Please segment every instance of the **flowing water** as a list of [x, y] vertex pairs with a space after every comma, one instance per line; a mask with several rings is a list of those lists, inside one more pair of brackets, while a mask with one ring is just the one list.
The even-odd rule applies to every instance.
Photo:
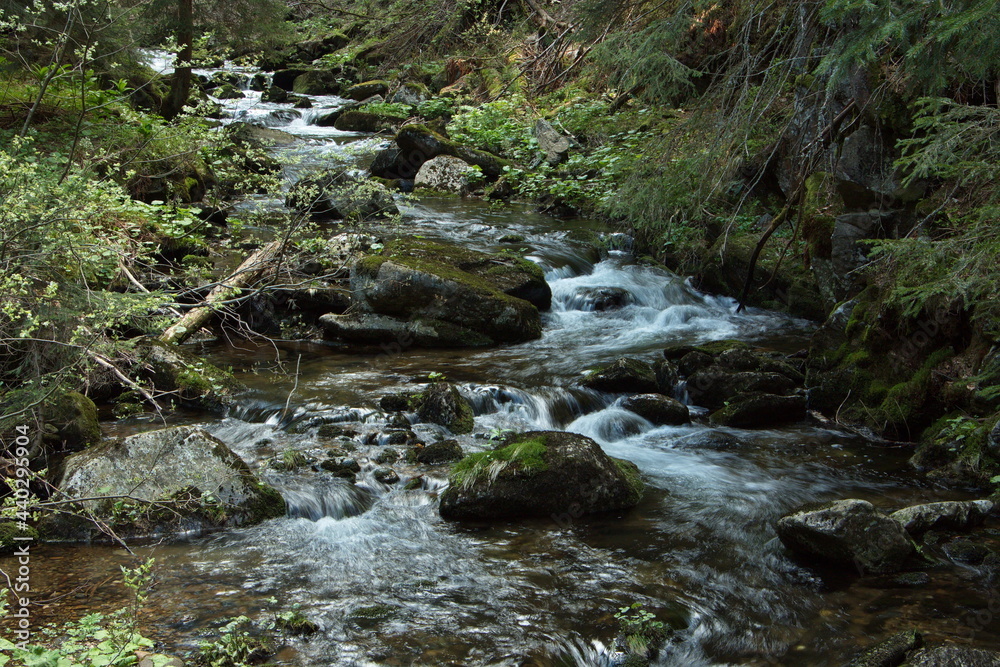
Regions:
[[[858, 496], [890, 509], [920, 501], [962, 497], [924, 487], [906, 470], [907, 451], [877, 447], [846, 434], [809, 426], [753, 431], [692, 425], [660, 428], [619, 407], [620, 397], [583, 389], [577, 381], [586, 367], [624, 355], [653, 359], [668, 344], [737, 338], [787, 353], [806, 347], [811, 324], [754, 309], [737, 314], [734, 300], [702, 294], [665, 269], [636, 262], [628, 253], [628, 239], [606, 235], [615, 250], [599, 253], [578, 240], [583, 232], [606, 232], [596, 221], [559, 221], [518, 208], [498, 210], [476, 200], [424, 199], [402, 203], [403, 221], [396, 231], [492, 251], [515, 247], [543, 267], [554, 294], [540, 341], [488, 350], [393, 350], [369, 355], [307, 343], [203, 347], [201, 353], [236, 372], [255, 391], [242, 410], [224, 420], [186, 415], [226, 442], [284, 494], [289, 516], [253, 527], [139, 550], [157, 557], [157, 582], [146, 611], [146, 625], [167, 651], [189, 651], [226, 618], [242, 614], [259, 616], [295, 605], [323, 628], [316, 637], [293, 641], [277, 660], [291, 665], [608, 665], [615, 664], [616, 609], [635, 602], [678, 627], [656, 665], [842, 665], [863, 644], [917, 624], [934, 640], [975, 635], [977, 644], [1000, 646], [990, 611], [997, 598], [977, 569], [950, 565], [930, 568], [930, 583], [912, 589], [899, 582], [816, 571], [793, 562], [777, 540], [772, 524], [785, 512], [805, 502]], [[436, 496], [446, 483], [442, 469], [395, 463], [402, 482], [390, 487], [375, 481], [373, 457], [387, 445], [385, 416], [376, 408], [379, 396], [408, 388], [430, 372], [444, 373], [471, 400], [477, 412], [475, 434], [459, 439], [467, 450], [483, 448], [485, 435], [500, 429], [562, 429], [592, 436], [609, 454], [636, 462], [647, 482], [647, 494], [637, 509], [612, 515], [480, 525], [448, 524], [437, 515]], [[293, 116], [288, 105], [264, 104], [248, 90], [246, 99], [225, 102], [234, 118], [269, 124], [302, 137], [302, 143], [282, 151], [291, 178], [311, 166], [360, 160], [386, 141], [308, 124], [316, 116], [345, 102], [336, 97], [313, 98], [315, 109]], [[70, 615], [76, 606], [112, 608], [121, 601], [110, 581], [127, 554], [107, 547], [43, 547], [35, 569], [53, 603], [40, 614]], [[317, 437], [316, 426], [337, 421], [356, 432], [354, 455], [363, 467], [356, 485], [316, 472], [278, 473], [264, 465], [289, 447], [318, 458], [329, 444]], [[597, 310], [593, 294], [598, 287], [625, 290], [627, 304], [618, 310]], [[424, 440], [447, 435], [439, 426], [413, 425]], [[404, 491], [403, 484], [420, 475], [420, 489]], [[124, 433], [141, 427], [123, 422], [111, 428]], [[501, 243], [507, 234], [521, 235], [524, 242]], [[968, 620], [984, 610], [990, 622]]]

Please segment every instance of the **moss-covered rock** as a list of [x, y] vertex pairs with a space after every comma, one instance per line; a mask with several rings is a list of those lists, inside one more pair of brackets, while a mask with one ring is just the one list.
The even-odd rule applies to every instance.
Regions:
[[11, 554], [19, 547], [39, 539], [39, 533], [35, 528], [28, 526], [22, 526], [15, 522], [8, 521], [4, 522], [0, 522], [0, 556], [5, 556]]
[[359, 101], [365, 100], [377, 95], [386, 95], [389, 90], [389, 83], [383, 80], [372, 80], [349, 86], [344, 92], [344, 97], [352, 100]]
[[[122, 536], [172, 535], [193, 530], [210, 530], [237, 525], [249, 525], [285, 514], [285, 503], [279, 493], [259, 480], [244, 461], [223, 443], [199, 427], [184, 426], [153, 431], [110, 442], [66, 458], [58, 485], [61, 498], [71, 499], [98, 496], [122, 496], [122, 501], [87, 500], [80, 503], [85, 509], [110, 525]], [[48, 527], [47, 534], [67, 539], [81, 539], [97, 535], [98, 530], [86, 521], [56, 522]]]
[[374, 133], [395, 131], [401, 121], [398, 117], [361, 110], [350, 110], [338, 115], [333, 124], [334, 128], [341, 131]]
[[785, 396], [763, 393], [751, 393], [741, 395], [728, 404], [711, 414], [710, 421], [715, 424], [741, 428], [764, 428], [803, 420], [806, 415], [806, 401], [804, 396]]
[[96, 404], [89, 398], [78, 392], [65, 392], [46, 403], [43, 410], [43, 418], [47, 427], [45, 431], [44, 439], [48, 450], [77, 451], [99, 443], [101, 439], [101, 432]]
[[561, 521], [565, 517], [575, 518], [590, 513], [627, 509], [638, 503], [643, 494], [643, 484], [634, 464], [609, 457], [596, 442], [584, 436], [562, 432], [528, 432], [514, 437], [501, 448], [469, 455], [454, 465], [449, 480], [449, 486], [441, 495], [440, 513], [444, 518], [463, 520], [490, 520], [532, 516], [549, 517]]
[[898, 667], [905, 659], [907, 653], [923, 646], [922, 634], [915, 630], [908, 630], [894, 635], [867, 648], [849, 662], [848, 667]]
[[285, 204], [296, 210], [309, 213], [317, 220], [336, 220], [340, 219], [353, 221], [372, 220], [389, 218], [400, 213], [392, 195], [381, 183], [368, 179], [358, 179], [342, 170], [332, 170], [327, 172], [302, 178], [293, 185], [286, 196]]
[[455, 461], [462, 459], [464, 454], [463, 450], [457, 440], [446, 440], [426, 445], [417, 452], [415, 457], [417, 462], [429, 465], [433, 465]]
[[136, 348], [138, 371], [160, 391], [173, 392], [185, 404], [215, 412], [224, 412], [235, 406], [235, 396], [246, 391], [246, 387], [227, 372], [191, 354], [182, 348], [151, 339], [143, 342]]
[[588, 371], [581, 380], [583, 386], [599, 391], [614, 393], [656, 393], [658, 389], [655, 372], [652, 366], [646, 362], [637, 359], [627, 358], [620, 358], [610, 364]]
[[[427, 386], [424, 391], [412, 398], [413, 407], [416, 411], [420, 420], [427, 423], [434, 423], [445, 427], [455, 434], [463, 434], [472, 432], [474, 416], [471, 404], [461, 394], [453, 385], [443, 382], [435, 382]], [[443, 452], [447, 450], [447, 446], [432, 451]]]
[[361, 259], [352, 266], [351, 283], [353, 300], [362, 310], [409, 321], [432, 320], [449, 323], [487, 337], [493, 342], [520, 342], [541, 336], [541, 318], [534, 304], [547, 305], [551, 294], [538, 266], [519, 258], [482, 253], [462, 248], [421, 240], [397, 240], [388, 243], [382, 253]]

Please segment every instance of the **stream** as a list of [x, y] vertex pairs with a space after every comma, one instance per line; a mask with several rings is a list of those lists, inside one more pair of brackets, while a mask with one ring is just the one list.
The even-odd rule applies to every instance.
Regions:
[[[907, 469], [909, 450], [877, 447], [852, 435], [808, 425], [754, 431], [699, 425], [657, 427], [618, 406], [621, 397], [584, 389], [578, 383], [586, 368], [626, 355], [655, 361], [667, 345], [736, 338], [787, 354], [805, 348], [815, 324], [753, 308], [738, 314], [735, 300], [698, 293], [679, 276], [631, 257], [628, 238], [612, 236], [611, 250], [600, 254], [578, 239], [581, 232], [611, 233], [593, 220], [558, 220], [518, 206], [497, 209], [482, 201], [442, 197], [400, 201], [403, 221], [389, 233], [415, 235], [493, 252], [514, 247], [543, 268], [554, 295], [541, 340], [493, 349], [404, 349], [396, 353], [360, 354], [314, 343], [279, 343], [275, 346], [198, 344], [197, 351], [253, 388], [242, 409], [224, 419], [179, 413], [172, 423], [200, 423], [248, 462], [288, 500], [288, 517], [173, 544], [136, 548], [156, 558], [156, 583], [143, 616], [144, 627], [166, 652], [186, 654], [231, 616], [263, 617], [295, 605], [322, 628], [316, 636], [293, 640], [275, 659], [282, 665], [614, 665], [615, 611], [634, 602], [677, 627], [656, 665], [844, 665], [860, 647], [914, 625], [924, 630], [928, 643], [969, 636], [969, 615], [988, 608], [996, 597], [974, 567], [930, 567], [931, 583], [915, 587], [884, 579], [813, 570], [796, 563], [779, 543], [772, 525], [784, 513], [806, 502], [862, 497], [884, 508], [970, 496], [931, 488]], [[375, 457], [386, 445], [386, 416], [377, 408], [379, 396], [408, 389], [430, 372], [442, 373], [470, 399], [476, 412], [475, 433], [458, 438], [467, 452], [485, 448], [488, 434], [504, 429], [560, 429], [591, 436], [611, 455], [637, 463], [648, 486], [642, 503], [628, 513], [471, 526], [447, 522], [437, 515], [437, 494], [446, 483], [446, 468], [394, 463], [402, 481], [389, 487], [374, 480]], [[347, 102], [337, 97], [312, 97], [312, 110], [260, 102], [260, 93], [245, 89], [246, 98], [222, 102], [234, 119], [265, 124], [303, 138], [295, 147], [275, 150], [291, 181], [306, 167], [362, 160], [389, 140], [310, 125], [310, 120]], [[57, 598], [37, 618], [72, 617], [79, 608], [113, 608], [122, 601], [119, 587], [109, 583], [128, 554], [111, 547], [42, 545], [35, 561], [43, 598]], [[290, 447], [316, 457], [328, 446], [315, 431], [331, 421], [352, 428], [361, 470], [356, 486], [323, 472], [276, 473], [266, 462]], [[594, 288], [622, 288], [630, 303], [617, 310], [596, 310]], [[976, 645], [1000, 648], [1000, 633], [993, 622], [975, 628]], [[414, 424], [413, 430], [426, 441], [448, 435], [441, 426]], [[105, 429], [122, 435], [154, 426], [124, 420]], [[407, 480], [423, 475], [420, 490], [403, 490]], [[280, 206], [278, 201], [254, 200], [243, 206]], [[512, 244], [499, 239], [512, 233], [526, 240]]]

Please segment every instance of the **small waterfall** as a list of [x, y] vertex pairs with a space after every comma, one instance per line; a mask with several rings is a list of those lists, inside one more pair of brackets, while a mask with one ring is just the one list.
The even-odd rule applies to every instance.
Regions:
[[274, 485], [285, 498], [288, 516], [292, 518], [301, 518], [317, 521], [322, 518], [341, 519], [362, 514], [370, 509], [374, 501], [373, 493], [363, 487], [349, 483], [340, 479], [332, 479], [310, 484], [302, 481], [285, 479], [281, 481], [276, 481]]
[[608, 406], [612, 399], [599, 392], [582, 388], [545, 387], [529, 391], [508, 387], [471, 385], [462, 388], [462, 393], [471, 402], [475, 415], [500, 414], [521, 417], [532, 428], [542, 430], [560, 429], [581, 415]]
[[601, 411], [584, 415], [566, 426], [565, 430], [587, 436], [602, 444], [623, 440], [632, 436], [647, 432], [655, 428], [652, 423], [636, 414], [619, 407], [613, 406]]

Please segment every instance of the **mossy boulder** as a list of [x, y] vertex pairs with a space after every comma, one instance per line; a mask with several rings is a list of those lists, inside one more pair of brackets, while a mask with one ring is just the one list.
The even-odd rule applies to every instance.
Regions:
[[637, 359], [627, 358], [620, 358], [610, 364], [588, 371], [580, 382], [587, 388], [610, 393], [656, 393], [658, 389], [654, 367], [648, 363]]
[[302, 73], [295, 77], [292, 83], [291, 91], [300, 95], [336, 95], [342, 90], [343, 80], [334, 72], [330, 70], [311, 70]]
[[385, 96], [389, 90], [389, 83], [383, 80], [371, 80], [349, 86], [344, 92], [344, 97], [352, 100], [359, 101], [365, 100], [377, 95]]
[[733, 372], [715, 365], [695, 372], [687, 378], [687, 388], [691, 401], [695, 404], [715, 410], [720, 409], [738, 398], [751, 394], [765, 394], [783, 396], [791, 395], [796, 388], [796, 382], [787, 376], [775, 373], [757, 372]]
[[538, 266], [520, 258], [482, 253], [458, 247], [421, 240], [397, 240], [387, 243], [381, 254], [368, 256], [355, 263], [351, 272], [352, 299], [361, 310], [408, 321], [431, 320], [450, 323], [486, 337], [493, 343], [521, 342], [541, 337], [541, 320], [537, 306], [547, 307], [552, 295]]
[[231, 83], [224, 83], [214, 90], [212, 94], [218, 99], [228, 100], [229, 99], [240, 99], [245, 98], [245, 94], [241, 90]]
[[236, 396], [247, 391], [246, 387], [227, 372], [177, 346], [173, 346], [154, 339], [142, 342], [136, 349], [138, 374], [150, 381], [157, 390], [174, 393], [184, 404], [214, 412], [226, 412], [236, 405]]
[[914, 545], [901, 525], [865, 500], [847, 499], [797, 511], [782, 517], [777, 523], [777, 533], [783, 544], [792, 551], [807, 558], [844, 566], [862, 574], [895, 572], [903, 569], [915, 552]]
[[440, 511], [443, 518], [457, 520], [492, 520], [525, 517], [550, 517], [556, 520], [593, 513], [623, 510], [635, 506], [642, 497], [644, 485], [634, 464], [610, 457], [590, 438], [572, 433], [537, 431], [517, 435], [499, 449], [472, 454], [455, 464], [449, 477], [449, 487], [441, 494]]
[[493, 339], [472, 329], [441, 320], [430, 318], [420, 318], [412, 320], [402, 320], [394, 317], [369, 313], [348, 313], [342, 314], [328, 313], [319, 317], [318, 321], [328, 339], [351, 344], [388, 346], [401, 352], [405, 344], [426, 348], [486, 347], [494, 344]]
[[438, 424], [447, 428], [454, 434], [463, 434], [472, 432], [474, 417], [472, 407], [468, 400], [463, 397], [456, 387], [448, 383], [436, 382], [428, 385], [424, 391], [411, 397], [411, 403], [419, 418], [422, 422]]
[[78, 451], [87, 447], [98, 444], [101, 440], [101, 432], [96, 404], [89, 398], [78, 392], [65, 392], [46, 403], [43, 410], [43, 417], [45, 424], [44, 441], [48, 450], [69, 451]]
[[373, 133], [394, 131], [401, 121], [398, 117], [361, 110], [350, 110], [338, 115], [333, 124], [334, 128], [341, 131]]
[[408, 163], [421, 165], [425, 162], [442, 155], [458, 158], [469, 164], [479, 167], [484, 177], [490, 181], [498, 179], [503, 173], [503, 168], [512, 164], [492, 154], [467, 147], [451, 140], [423, 125], [414, 124], [403, 127], [396, 136], [396, 143]]
[[690, 419], [688, 407], [679, 401], [659, 394], [640, 394], [628, 397], [621, 404], [622, 408], [630, 411], [657, 425], [678, 425], [688, 423]]
[[29, 544], [33, 541], [39, 539], [39, 533], [35, 528], [28, 526], [23, 526], [11, 521], [0, 522], [0, 556], [5, 556], [12, 553], [21, 546]]
[[715, 424], [740, 428], [765, 428], [803, 420], [806, 415], [806, 400], [804, 395], [785, 396], [763, 393], [742, 394], [725, 406], [710, 415], [710, 421]]
[[929, 648], [924, 648], [910, 654], [901, 667], [1000, 667], [1000, 653], [992, 651], [954, 644], [945, 644], [945, 645]]
[[444, 155], [433, 158], [423, 163], [415, 176], [414, 187], [455, 194], [463, 195], [468, 194], [471, 188], [470, 182], [471, 165], [458, 158]]
[[[192, 531], [212, 530], [237, 525], [249, 525], [285, 514], [285, 504], [280, 494], [259, 480], [246, 463], [225, 444], [199, 427], [181, 426], [143, 433], [115, 440], [67, 457], [58, 484], [60, 500], [98, 496], [123, 496], [125, 500], [87, 500], [80, 503], [85, 509], [112, 526], [123, 537], [166, 536]], [[96, 528], [85, 521], [57, 522], [46, 527], [46, 535], [72, 539], [84, 538], [97, 534]]]
[[450, 439], [427, 445], [416, 452], [415, 458], [418, 463], [433, 465], [457, 461], [463, 458], [464, 453], [460, 445], [457, 440]]

